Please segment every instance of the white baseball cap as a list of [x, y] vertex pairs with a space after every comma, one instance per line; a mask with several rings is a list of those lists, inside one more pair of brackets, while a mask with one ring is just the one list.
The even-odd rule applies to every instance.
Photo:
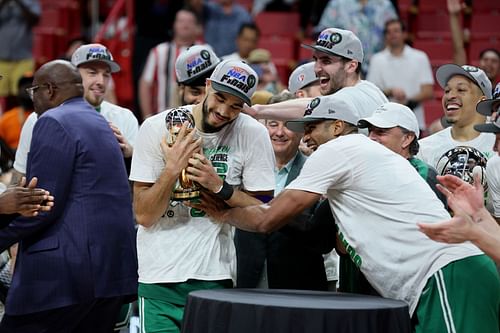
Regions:
[[352, 31], [335, 28], [327, 28], [318, 35], [315, 45], [309, 45], [303, 44], [300, 46], [337, 56], [341, 56], [349, 59], [356, 60], [361, 63], [363, 62], [364, 54], [362, 44], [360, 40]]
[[372, 126], [385, 129], [400, 127], [414, 133], [417, 138], [420, 136], [418, 121], [413, 111], [404, 105], [392, 102], [388, 102], [378, 107], [374, 112], [372, 116], [363, 118], [359, 120], [358, 125], [359, 128], [366, 128]]
[[476, 111], [481, 114], [486, 116], [490, 116], [493, 112], [498, 110], [499, 112], [500, 104], [500, 84], [499, 82], [496, 86], [491, 99], [484, 100], [478, 103], [476, 107]]
[[286, 127], [295, 132], [304, 132], [304, 125], [305, 123], [329, 120], [342, 120], [353, 125], [357, 125], [359, 118], [358, 113], [352, 103], [351, 103], [334, 95], [331, 95], [314, 98], [308, 105], [304, 113], [304, 117], [286, 122]]
[[292, 72], [289, 78], [288, 86], [288, 90], [293, 94], [294, 94], [299, 90], [312, 83], [319, 81], [319, 79], [316, 75], [314, 70], [314, 66], [315, 62], [309, 62], [298, 67]]
[[258, 83], [258, 77], [255, 71], [245, 62], [238, 60], [223, 60], [218, 64], [210, 77], [211, 84], [213, 89], [233, 95], [243, 100], [246, 104], [251, 105], [251, 98], [255, 91]]
[[175, 69], [178, 83], [186, 85], [190, 85], [199, 81], [204, 85], [203, 79], [209, 78], [216, 66], [220, 61], [210, 45], [206, 44], [204, 45], [195, 45], [188, 48], [181, 53], [177, 58], [175, 64]]
[[492, 98], [492, 89], [491, 82], [484, 72], [484, 71], [477, 67], [469, 65], [465, 65], [461, 66], [454, 64], [446, 64], [439, 67], [436, 72], [436, 77], [438, 82], [440, 86], [444, 89], [449, 80], [454, 76], [457, 75], [465, 76], [474, 82], [481, 90], [486, 97], [490, 99]]
[[115, 62], [112, 55], [108, 49], [104, 45], [95, 43], [93, 44], [87, 44], [83, 45], [76, 49], [72, 55], [71, 60], [72, 64], [77, 67], [83, 64], [93, 62], [103, 62], [109, 65], [110, 69], [112, 73], [119, 72], [121, 68], [120, 68], [119, 64]]

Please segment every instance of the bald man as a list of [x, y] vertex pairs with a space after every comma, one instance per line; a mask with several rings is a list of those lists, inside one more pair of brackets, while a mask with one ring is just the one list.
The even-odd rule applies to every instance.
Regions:
[[5, 249], [19, 241], [19, 252], [11, 287], [7, 299], [4, 318], [0, 324], [0, 332], [108, 332], [112, 330], [121, 305], [135, 295], [137, 288], [137, 267], [135, 245], [135, 235], [130, 194], [125, 167], [119, 144], [105, 119], [92, 108], [83, 98], [82, 79], [77, 69], [68, 61], [56, 60], [43, 65], [35, 74], [32, 87], [27, 90], [34, 103], [35, 111], [39, 117], [33, 131], [32, 144], [27, 166], [28, 179], [36, 175], [39, 179], [39, 186], [49, 191], [55, 197], [54, 206], [50, 212], [41, 212], [33, 218], [17, 218], [6, 227], [0, 230], [0, 251]]

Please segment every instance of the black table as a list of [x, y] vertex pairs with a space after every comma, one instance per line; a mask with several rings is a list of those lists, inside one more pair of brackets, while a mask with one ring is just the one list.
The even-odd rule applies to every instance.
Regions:
[[410, 333], [410, 321], [407, 303], [379, 297], [351, 294], [311, 291], [250, 289], [219, 289], [190, 292], [184, 314], [183, 333], [260, 333], [265, 332], [274, 333], [305, 332], [364, 333], [374, 332], [387, 333]]

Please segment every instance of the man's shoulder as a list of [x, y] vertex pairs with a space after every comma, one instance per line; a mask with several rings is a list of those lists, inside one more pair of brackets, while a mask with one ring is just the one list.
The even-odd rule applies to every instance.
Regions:
[[239, 131], [258, 132], [262, 131], [263, 130], [267, 132], [267, 130], [263, 124], [249, 115], [242, 113], [240, 113], [235, 122], [235, 124]]
[[101, 104], [101, 114], [106, 118], [107, 115], [110, 114], [121, 117], [126, 118], [135, 117], [131, 110], [108, 102], [104, 100]]
[[447, 138], [451, 138], [450, 132], [451, 128], [449, 127], [448, 127], [433, 134], [421, 139], [418, 141], [420, 145], [427, 145], [442, 141], [443, 139]]

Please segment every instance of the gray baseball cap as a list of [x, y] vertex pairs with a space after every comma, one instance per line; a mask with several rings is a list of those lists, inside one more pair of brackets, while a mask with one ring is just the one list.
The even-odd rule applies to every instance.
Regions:
[[449, 80], [454, 76], [457, 75], [465, 76], [474, 82], [480, 88], [484, 95], [488, 98], [492, 98], [492, 88], [491, 83], [484, 71], [477, 67], [469, 65], [465, 65], [461, 66], [454, 64], [446, 64], [439, 67], [436, 72], [436, 78], [440, 86], [444, 89]]
[[104, 45], [95, 43], [96, 44], [86, 44], [81, 46], [75, 50], [71, 58], [71, 63], [77, 67], [83, 64], [93, 62], [103, 62], [109, 65], [110, 69], [112, 73], [119, 72], [121, 68], [120, 68], [119, 64], [115, 62], [112, 55], [108, 49]]
[[210, 77], [210, 80], [213, 88], [217, 91], [228, 93], [241, 99], [247, 104], [251, 106], [251, 98], [255, 91], [258, 83], [258, 77], [255, 71], [245, 62], [238, 60], [228, 60], [230, 59], [222, 61], [218, 64]]
[[420, 133], [418, 121], [413, 111], [404, 105], [392, 102], [388, 102], [378, 107], [374, 112], [372, 116], [360, 119], [358, 123], [358, 128], [366, 128], [371, 125], [376, 127], [385, 129], [397, 127], [403, 128], [409, 131], [414, 132], [417, 138], [419, 137]]
[[305, 123], [329, 120], [342, 120], [355, 126], [358, 123], [359, 117], [355, 107], [349, 102], [334, 95], [331, 95], [314, 98], [308, 105], [304, 113], [304, 117], [286, 122], [286, 127], [295, 132], [304, 132], [304, 125]]
[[314, 66], [315, 62], [309, 62], [298, 67], [290, 74], [288, 85], [288, 89], [291, 93], [295, 94], [299, 90], [312, 83], [319, 81], [319, 79], [316, 75], [314, 70]]
[[500, 105], [500, 84], [499, 82], [496, 86], [491, 99], [484, 100], [478, 103], [476, 107], [476, 111], [481, 114], [486, 116], [490, 116], [494, 111], [499, 111]]
[[309, 45], [303, 44], [300, 46], [337, 56], [341, 56], [349, 59], [356, 60], [361, 63], [363, 62], [364, 54], [362, 44], [358, 37], [351, 31], [337, 28], [327, 28], [318, 35], [315, 45]]
[[500, 117], [497, 117], [496, 121], [494, 122], [486, 123], [482, 124], [478, 124], [474, 125], [474, 129], [478, 131], [478, 132], [495, 133], [500, 133]]
[[189, 85], [199, 80], [204, 85], [203, 79], [209, 78], [216, 66], [220, 61], [210, 45], [206, 44], [204, 45], [194, 45], [183, 51], [177, 58], [175, 64], [175, 69], [178, 83]]

